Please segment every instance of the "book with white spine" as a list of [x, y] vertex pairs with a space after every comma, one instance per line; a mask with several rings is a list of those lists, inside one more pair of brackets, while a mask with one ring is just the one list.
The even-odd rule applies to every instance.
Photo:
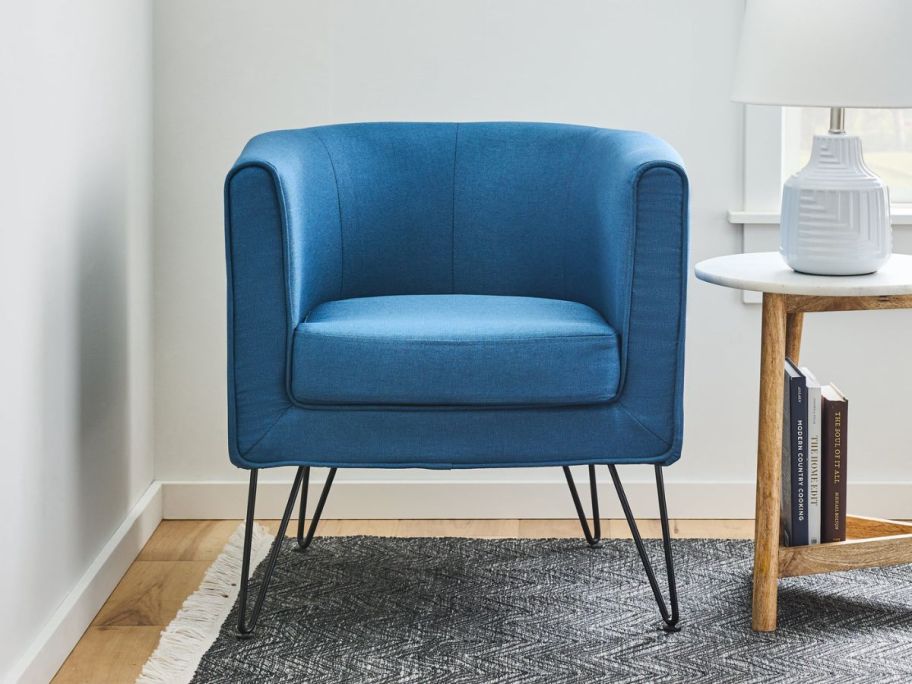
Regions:
[[821, 384], [807, 367], [801, 367], [801, 372], [805, 375], [807, 384], [807, 400], [808, 420], [807, 424], [808, 460], [808, 530], [809, 544], [821, 544], [821, 531], [822, 473], [821, 469], [822, 449], [822, 443], [821, 439], [822, 427]]

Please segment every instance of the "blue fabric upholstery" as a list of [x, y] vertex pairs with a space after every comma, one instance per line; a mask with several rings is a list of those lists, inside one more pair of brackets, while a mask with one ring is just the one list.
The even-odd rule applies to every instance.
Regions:
[[[648, 134], [564, 125], [520, 123], [436, 124], [383, 124], [341, 125], [263, 134], [250, 141], [226, 180], [226, 248], [228, 265], [229, 441], [231, 461], [244, 468], [289, 465], [449, 468], [602, 463], [671, 463], [680, 456], [682, 433], [683, 356], [687, 249], [687, 180], [679, 157], [667, 144]], [[534, 325], [504, 318], [471, 331], [468, 320], [482, 314], [454, 304], [433, 321], [401, 304], [416, 300], [402, 295], [487, 295], [493, 307], [511, 307], [498, 297], [562, 300], [551, 319]], [[573, 361], [562, 344], [536, 348], [533, 358], [514, 353], [496, 337], [523, 324], [526, 335], [583, 323], [615, 332], [617, 367], [609, 372], [608, 348]], [[417, 354], [404, 339], [417, 327], [437, 340], [459, 332], [483, 337], [491, 355], [461, 357], [475, 377], [428, 383], [427, 368], [442, 368], [442, 356]], [[354, 332], [352, 345], [335, 345], [320, 336], [330, 328]], [[387, 355], [370, 341], [386, 335], [402, 341]], [[396, 309], [386, 321], [373, 318], [367, 307]], [[525, 386], [511, 375], [517, 369], [526, 373]], [[369, 368], [368, 355], [389, 365]], [[498, 367], [509, 356], [516, 368]]]
[[620, 372], [617, 335], [596, 311], [580, 303], [538, 298], [482, 295], [401, 295], [348, 299], [321, 304], [294, 331], [291, 386], [293, 399], [302, 404], [464, 406], [543, 405], [591, 404], [610, 401], [616, 393]]

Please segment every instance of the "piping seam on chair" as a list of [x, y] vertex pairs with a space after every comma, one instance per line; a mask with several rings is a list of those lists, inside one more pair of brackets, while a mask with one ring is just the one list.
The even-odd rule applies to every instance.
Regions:
[[455, 125], [453, 164], [453, 181], [452, 204], [451, 241], [451, 290], [454, 295], [456, 291], [455, 284], [455, 226], [456, 204], [456, 177], [459, 125], [458, 121]]
[[328, 147], [323, 139], [318, 133], [314, 132], [314, 136], [318, 139], [325, 151], [332, 170], [337, 199], [337, 204], [339, 223], [340, 249], [340, 258], [339, 299], [343, 298], [344, 288], [344, 233], [340, 191], [339, 189], [338, 176], [333, 158]]
[[[372, 338], [368, 336], [340, 334], [308, 331], [307, 336], [358, 341], [368, 341], [372, 344], [400, 344], [404, 342], [426, 344], [430, 346], [457, 345], [486, 345], [491, 344], [496, 346], [506, 343], [535, 343], [545, 341], [573, 341], [598, 339], [617, 340], [616, 332], [584, 335], [575, 335], [508, 338], [498, 338], [483, 340], [447, 340], [420, 338]], [[299, 325], [294, 332], [298, 333]]]
[[686, 189], [686, 176], [678, 164], [668, 161], [648, 161], [639, 165], [635, 170], [630, 182], [631, 189], [629, 195], [628, 207], [630, 214], [630, 223], [633, 227], [630, 245], [627, 251], [625, 269], [626, 290], [629, 294], [624, 315], [624, 320], [620, 327], [621, 341], [621, 374], [618, 393], [622, 393], [626, 383], [627, 365], [632, 314], [634, 309], [634, 302], [635, 260], [639, 229], [638, 221], [639, 217], [639, 186], [642, 179], [648, 172], [657, 169], [665, 169], [675, 172], [682, 180], [682, 188]]
[[688, 219], [689, 205], [689, 180], [683, 168], [678, 167], [674, 169], [678, 176], [681, 183], [680, 218], [682, 229], [679, 243], [681, 254], [680, 270], [681, 276], [679, 288], [680, 304], [678, 312], [677, 338], [680, 344], [675, 367], [677, 396], [681, 397], [680, 401], [675, 401], [675, 423], [683, 423], [683, 398], [684, 354], [686, 330], [687, 275], [689, 259], [689, 223]]
[[642, 166], [636, 169], [632, 180], [630, 193], [625, 193], [629, 198], [627, 209], [630, 213], [628, 219], [632, 229], [632, 233], [625, 263], [625, 283], [628, 294], [622, 327], [621, 350], [621, 372], [619, 384], [619, 392], [622, 393], [626, 383], [630, 329], [630, 323], [633, 309], [634, 289], [634, 266], [638, 229], [637, 221], [638, 189]]
[[304, 411], [358, 411], [377, 412], [442, 413], [453, 412], [460, 413], [468, 411], [480, 412], [528, 410], [559, 410], [609, 407], [619, 402], [616, 394], [610, 398], [597, 401], [581, 400], [565, 403], [537, 403], [467, 404], [441, 404], [342, 402], [322, 402], [293, 399], [293, 407]]
[[293, 405], [289, 405], [274, 419], [263, 433], [246, 451], [242, 452], [239, 451], [240, 456], [246, 459], [247, 455], [251, 454], [255, 449], [271, 432], [274, 428], [294, 406]]
[[618, 407], [626, 413], [640, 428], [644, 430], [652, 436], [659, 440], [666, 449], [671, 449], [673, 442], [670, 442], [659, 435], [646, 425], [624, 405], [622, 401], [617, 401], [616, 403]]
[[247, 461], [246, 467], [257, 469], [296, 466], [307, 467], [368, 468], [391, 470], [414, 469], [446, 470], [489, 469], [501, 468], [570, 466], [591, 464], [596, 465], [610, 464], [617, 465], [663, 465], [667, 458], [667, 452], [635, 460], [614, 457], [608, 459], [603, 455], [570, 459], [550, 459], [532, 462], [528, 461], [513, 462], [482, 460], [458, 461], [429, 461], [417, 460], [405, 462], [372, 462], [368, 464], [349, 461], [319, 461], [311, 459], [302, 459], [262, 462]]
[[[227, 275], [229, 295], [229, 316], [228, 347], [230, 384], [229, 391], [229, 399], [233, 406], [229, 406], [229, 424], [234, 423], [236, 426], [238, 413], [237, 398], [237, 383], [234, 372], [234, 366], [236, 355], [236, 345], [235, 340], [236, 334], [235, 311], [234, 262], [233, 245], [234, 241], [230, 201], [230, 184], [235, 172], [231, 171], [226, 179], [224, 191], [224, 207], [226, 219], [226, 249]], [[232, 441], [242, 459], [236, 433], [236, 428], [232, 426], [229, 430], [229, 452]], [[230, 414], [234, 415], [234, 420], [230, 421]]]

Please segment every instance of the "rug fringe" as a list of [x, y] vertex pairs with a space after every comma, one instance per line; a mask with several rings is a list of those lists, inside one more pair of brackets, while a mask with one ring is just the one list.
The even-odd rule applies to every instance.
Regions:
[[[172, 684], [190, 682], [204, 654], [214, 642], [236, 599], [239, 590], [238, 583], [242, 562], [244, 527], [242, 523], [234, 532], [221, 553], [208, 569], [199, 588], [185, 600], [179, 612], [161, 634], [159, 645], [144, 665], [136, 684]], [[251, 574], [267, 554], [274, 538], [260, 524], [254, 524], [251, 549]]]

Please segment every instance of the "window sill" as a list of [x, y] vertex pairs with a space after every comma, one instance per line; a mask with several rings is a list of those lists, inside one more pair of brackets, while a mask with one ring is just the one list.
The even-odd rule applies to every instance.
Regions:
[[[728, 223], [739, 225], [749, 224], [754, 225], [778, 225], [780, 221], [780, 213], [778, 212], [728, 211]], [[899, 204], [891, 206], [891, 222], [893, 226], [899, 226], [912, 225], [912, 204]]]

